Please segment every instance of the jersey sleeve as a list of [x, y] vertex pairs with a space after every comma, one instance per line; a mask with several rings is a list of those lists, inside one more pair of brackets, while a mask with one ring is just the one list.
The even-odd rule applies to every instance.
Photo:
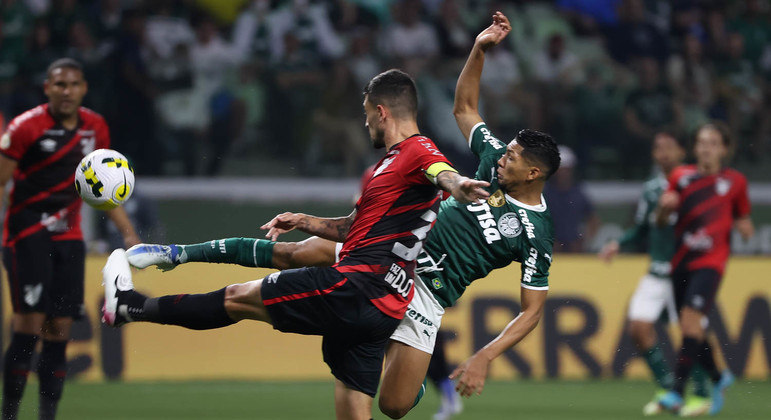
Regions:
[[549, 290], [548, 282], [549, 270], [552, 258], [552, 244], [544, 240], [531, 240], [529, 246], [522, 248], [521, 262], [521, 287], [534, 290]]
[[430, 139], [421, 136], [416, 143], [412, 145], [412, 149], [406, 151], [411, 158], [410, 165], [407, 172], [410, 181], [415, 183], [426, 184], [432, 184], [426, 172], [433, 164], [442, 163], [451, 166], [449, 161], [434, 144]]
[[104, 118], [100, 116], [98, 116], [94, 123], [95, 131], [96, 143], [95, 148], [98, 149], [106, 148], [110, 148], [111, 140], [108, 126]]
[[740, 181], [738, 186], [738, 190], [732, 204], [733, 210], [733, 215], [735, 219], [741, 218], [746, 216], [750, 214], [750, 203], [748, 193], [748, 184], [746, 179], [744, 176], [740, 176], [739, 179]]
[[21, 159], [26, 152], [33, 140], [29, 131], [24, 124], [19, 124], [15, 121], [12, 121], [5, 133], [0, 138], [0, 152], [7, 157], [17, 161]]
[[494, 137], [484, 122], [479, 122], [471, 130], [468, 141], [470, 148], [474, 154], [480, 158], [480, 163], [477, 169], [476, 178], [488, 182], [492, 181], [495, 176], [494, 168], [497, 168], [497, 162], [506, 149], [506, 144]]

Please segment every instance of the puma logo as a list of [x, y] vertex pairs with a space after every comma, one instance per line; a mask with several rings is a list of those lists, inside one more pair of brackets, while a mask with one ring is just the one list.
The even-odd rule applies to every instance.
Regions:
[[430, 339], [433, 333], [429, 333], [428, 331], [424, 329], [423, 332], [426, 336], [427, 335]]

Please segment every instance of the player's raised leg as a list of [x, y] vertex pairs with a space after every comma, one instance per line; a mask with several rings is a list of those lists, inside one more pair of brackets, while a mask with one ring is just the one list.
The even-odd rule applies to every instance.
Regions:
[[240, 284], [234, 284], [222, 289], [205, 294], [183, 294], [150, 298], [139, 293], [134, 290], [130, 269], [125, 253], [121, 248], [111, 254], [103, 270], [103, 278], [105, 289], [105, 299], [103, 314], [105, 323], [112, 326], [119, 326], [127, 322], [140, 321], [176, 325], [198, 330], [224, 327], [243, 319], [250, 319], [271, 322], [262, 302], [260, 292], [261, 280]]
[[214, 240], [196, 244], [182, 245], [140, 244], [132, 247], [126, 252], [130, 265], [142, 269], [154, 265], [165, 272], [181, 264], [192, 262], [225, 263], [253, 267], [275, 268], [280, 270], [308, 266], [331, 266], [335, 261], [335, 242], [317, 237], [312, 237], [300, 242], [276, 242], [253, 238], [230, 238]]

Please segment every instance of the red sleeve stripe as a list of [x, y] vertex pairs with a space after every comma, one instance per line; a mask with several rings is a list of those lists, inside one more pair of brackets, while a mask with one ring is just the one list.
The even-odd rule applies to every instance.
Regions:
[[326, 289], [322, 290], [314, 290], [306, 292], [283, 296], [278, 297], [265, 300], [263, 302], [264, 306], [268, 306], [276, 303], [292, 301], [315, 296], [320, 296], [328, 294], [341, 287], [347, 282], [348, 278], [343, 278], [341, 281], [330, 287]]

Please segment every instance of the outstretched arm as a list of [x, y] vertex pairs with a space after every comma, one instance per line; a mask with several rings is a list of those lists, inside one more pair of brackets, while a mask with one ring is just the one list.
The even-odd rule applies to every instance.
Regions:
[[260, 228], [269, 231], [265, 236], [275, 241], [280, 234], [288, 232], [296, 228], [303, 232], [336, 242], [344, 242], [345, 239], [356, 214], [356, 209], [349, 216], [336, 218], [322, 218], [301, 213], [283, 213], [275, 217], [270, 221]]
[[469, 137], [472, 127], [483, 120], [478, 112], [479, 92], [480, 81], [484, 62], [484, 56], [487, 49], [496, 45], [502, 41], [510, 31], [511, 27], [508, 18], [500, 12], [496, 12], [493, 16], [493, 23], [477, 36], [471, 52], [457, 82], [453, 112], [459, 128], [465, 139]]
[[439, 173], [436, 178], [436, 185], [448, 192], [457, 200], [462, 203], [467, 203], [474, 202], [480, 199], [487, 199], [490, 195], [484, 188], [490, 185], [487, 181], [474, 180], [461, 175], [454, 171], [446, 170]]
[[457, 367], [449, 377], [457, 380], [456, 388], [461, 395], [467, 397], [482, 392], [490, 363], [505, 351], [518, 343], [536, 327], [542, 315], [543, 309], [547, 294], [547, 290], [536, 290], [521, 288], [521, 298], [522, 310], [516, 318], [510, 322], [498, 336], [468, 359]]

